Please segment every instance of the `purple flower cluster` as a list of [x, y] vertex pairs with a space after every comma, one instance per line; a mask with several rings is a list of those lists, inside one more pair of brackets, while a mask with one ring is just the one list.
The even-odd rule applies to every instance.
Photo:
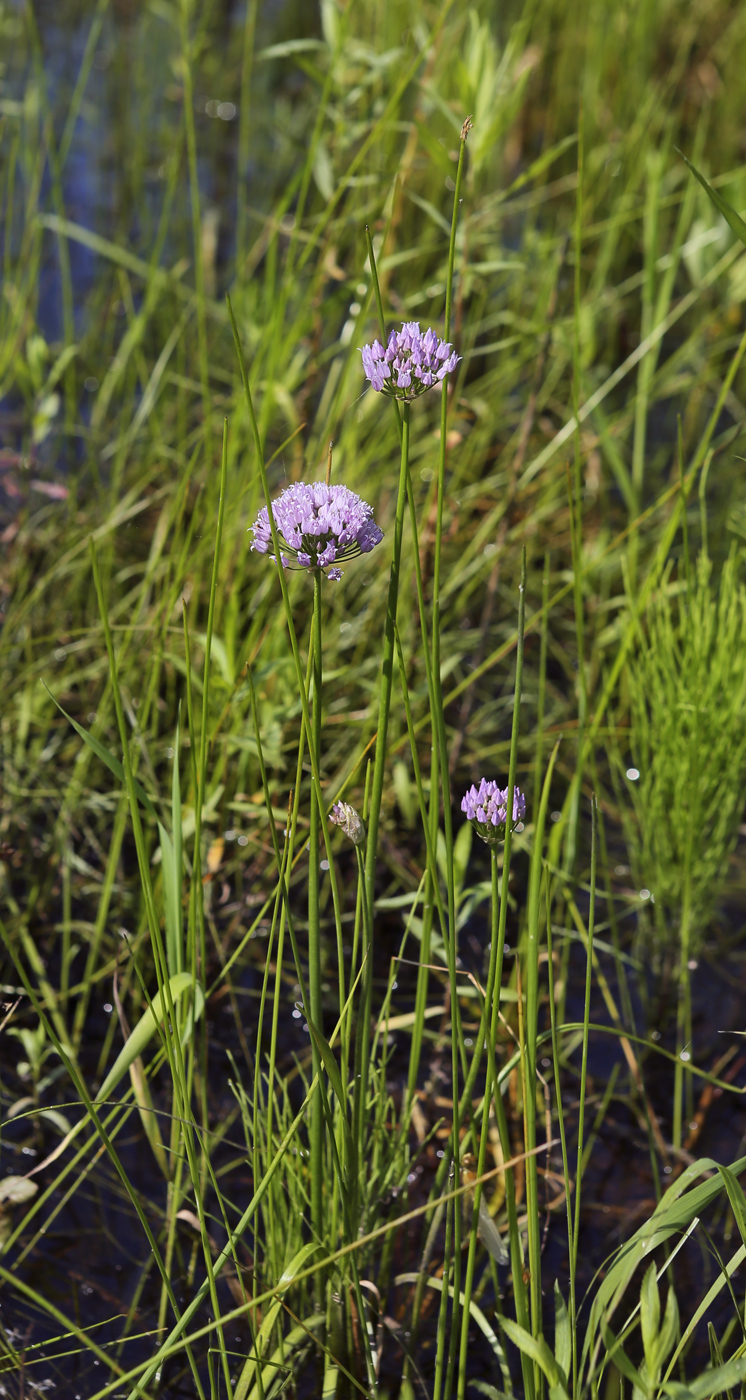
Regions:
[[[462, 800], [461, 809], [473, 824], [478, 835], [490, 845], [504, 838], [507, 824], [509, 788], [501, 790], [496, 782], [482, 778], [478, 787], [474, 785], [467, 791]], [[513, 811], [511, 830], [525, 818], [526, 808], [525, 795], [515, 786], [513, 796]]]
[[391, 331], [386, 348], [377, 340], [361, 349], [364, 371], [374, 390], [404, 400], [411, 400], [428, 389], [455, 369], [461, 358], [453, 350], [452, 345], [438, 338], [432, 328], [423, 333], [418, 322], [403, 323], [401, 332]]
[[[368, 553], [383, 539], [383, 533], [374, 521], [372, 508], [347, 487], [316, 482], [312, 484], [296, 483], [286, 488], [272, 504], [272, 512], [282, 547], [281, 558], [284, 568], [295, 564], [304, 568], [328, 570], [328, 578], [335, 580], [342, 578], [342, 570], [332, 566], [361, 554]], [[263, 507], [254, 524], [252, 549], [272, 555], [272, 537], [268, 511]]]

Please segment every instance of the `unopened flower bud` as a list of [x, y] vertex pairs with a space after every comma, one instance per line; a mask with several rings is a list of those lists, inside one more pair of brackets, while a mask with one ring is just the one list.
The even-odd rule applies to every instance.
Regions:
[[329, 819], [332, 823], [338, 825], [347, 837], [357, 846], [363, 845], [365, 838], [365, 829], [364, 824], [357, 811], [350, 804], [339, 802], [334, 805], [330, 814]]

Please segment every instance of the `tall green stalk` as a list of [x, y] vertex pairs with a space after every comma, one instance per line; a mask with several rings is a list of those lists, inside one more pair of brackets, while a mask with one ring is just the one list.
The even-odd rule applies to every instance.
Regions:
[[[454, 1163], [458, 1164], [460, 1132], [459, 1115], [459, 1017], [456, 977], [457, 946], [450, 782], [441, 675], [440, 630], [440, 595], [448, 405], [448, 377], [442, 382], [436, 525], [434, 549], [432, 611], [432, 678], [437, 757], [442, 798], [448, 898], [448, 928], [447, 950], [452, 1018], [452, 1065], [453, 1121], [451, 1151]], [[456, 237], [466, 142], [472, 119], [467, 117], [462, 127], [454, 194], [449, 250], [444, 319], [444, 340], [449, 341], [451, 330]], [[453, 1273], [453, 1301], [452, 1324], [445, 1394], [451, 1393], [457, 1355], [458, 1322], [460, 1311], [461, 1237], [461, 1212], [456, 1210], [454, 1216]], [[431, 775], [432, 830], [437, 835], [438, 776], [434, 765]]]
[[[423, 925], [415, 1004], [415, 1018], [408, 1067], [407, 1097], [402, 1119], [408, 1121], [416, 1089], [423, 1038], [425, 1012], [428, 986], [433, 899], [433, 881], [437, 881], [437, 866], [433, 866], [433, 874], [428, 866], [424, 904]], [[434, 807], [436, 821], [439, 808], [437, 788], [437, 748], [438, 738], [430, 650], [428, 643], [428, 625], [425, 603], [416, 509], [411, 477], [408, 471], [406, 485], [412, 541], [419, 618], [430, 710], [433, 762], [435, 766], [435, 796]], [[374, 250], [369, 228], [366, 224], [366, 237], [371, 275], [378, 315], [382, 343], [386, 342], [386, 325]], [[400, 443], [402, 439], [402, 418], [397, 399], [391, 399]], [[437, 838], [437, 826], [431, 834], [433, 849]], [[416, 749], [413, 757], [416, 764]]]
[[574, 1216], [570, 1262], [570, 1322], [572, 1346], [573, 1394], [577, 1394], [578, 1377], [576, 1284], [583, 1167], [585, 1112], [589, 1039], [590, 1007], [593, 965], [593, 946], [595, 913], [597, 850], [597, 804], [594, 793], [591, 806], [592, 822], [591, 849], [590, 897], [586, 956], [586, 969], [578, 1128], [577, 1158], [573, 1212]]
[[573, 346], [573, 410], [575, 426], [572, 478], [568, 470], [568, 487], [572, 553], [576, 642], [578, 674], [578, 717], [576, 766], [568, 798], [569, 811], [565, 833], [564, 867], [571, 878], [575, 860], [580, 795], [584, 766], [584, 739], [588, 705], [587, 682], [585, 665], [583, 577], [582, 573], [583, 507], [583, 487], [581, 469], [581, 445], [580, 441], [581, 349], [580, 342], [582, 230], [584, 156], [584, 110], [581, 102], [578, 138], [578, 175], [574, 235], [574, 323]]
[[242, 278], [246, 249], [247, 211], [247, 194], [249, 167], [251, 124], [251, 85], [258, 0], [246, 0], [241, 67], [241, 83], [240, 90], [236, 196], [236, 222], [235, 241], [236, 247], [235, 274], [237, 281]]
[[[320, 817], [320, 829], [324, 841], [326, 857], [329, 863], [329, 872], [338, 942], [340, 938], [341, 913], [334, 858], [326, 823], [318, 757], [313, 740], [313, 730], [307, 691], [284, 568], [278, 567], [277, 571], [294, 668], [297, 691], [300, 702], [313, 777], [312, 786]], [[239, 333], [230, 299], [226, 297], [227, 305], [253, 438], [265, 504], [267, 509], [274, 555], [278, 560], [281, 556], [282, 550], [273, 510], [263, 446], [256, 415]], [[343, 968], [339, 968], [339, 977], [343, 977]], [[289, 921], [289, 929], [292, 938], [292, 925]]]
[[209, 430], [211, 404], [210, 399], [207, 342], [202, 231], [192, 73], [192, 43], [188, 32], [193, 0], [180, 0], [179, 9], [180, 33], [182, 49], [181, 59], [184, 90], [184, 113], [187, 147], [193, 247], [195, 288], [197, 303], [198, 343], [200, 373], [205, 429]]
[[[409, 465], [410, 421], [409, 403], [403, 402], [401, 414], [401, 454], [392, 557], [383, 641], [383, 651], [379, 689], [379, 703], [375, 755], [367, 829], [366, 862], [366, 893], [370, 925], [373, 929], [377, 845], [385, 772], [387, 738], [392, 688], [396, 624], [399, 590], [403, 525]], [[361, 1070], [361, 1093], [364, 1106], [368, 1074], [368, 1052], [372, 1003], [372, 978], [367, 978], [367, 999], [362, 1011], [364, 1019]]]
[[536, 1084], [539, 990], [538, 986], [541, 924], [541, 892], [544, 875], [543, 841], [553, 771], [558, 749], [555, 745], [544, 781], [539, 809], [535, 825], [529, 880], [529, 894], [524, 963], [526, 1008], [525, 1019], [525, 1081], [524, 1112], [526, 1135], [526, 1150], [529, 1155], [526, 1165], [526, 1192], [531, 1311], [531, 1330], [536, 1339], [542, 1334], [541, 1275], [541, 1238], [536, 1150]]
[[[321, 948], [319, 908], [320, 856], [319, 852], [321, 815], [319, 805], [312, 797], [309, 818], [308, 917], [309, 995], [310, 1013], [314, 1025], [323, 1035], [323, 1022], [321, 980]], [[320, 766], [322, 686], [321, 569], [315, 569], [313, 573], [312, 658], [312, 742], [316, 763]], [[317, 1093], [311, 1105], [310, 1134], [311, 1204], [312, 1226], [317, 1239], [324, 1238], [323, 1217], [323, 1145], [324, 1127], [322, 1098]], [[311, 1035], [314, 1072], [321, 1072], [321, 1062], [315, 1038]]]
[[[503, 866], [503, 903], [505, 917], [500, 918], [499, 882], [496, 847], [490, 848], [491, 882], [491, 941], [487, 985], [482, 1016], [476, 1040], [471, 1072], [467, 1081], [467, 1091], [471, 1093], [470, 1083], [475, 1078], [482, 1055], [485, 1033], [489, 1034], [486, 1077], [477, 1161], [477, 1178], [484, 1173], [489, 1132], [490, 1106], [495, 1082], [495, 1059], [507, 911], [507, 890], [510, 873], [512, 834], [510, 821], [513, 809], [520, 724], [520, 708], [522, 687], [525, 617], [526, 551], [523, 546], [518, 611], [518, 633], [508, 785], [506, 833]], [[466, 1375], [471, 1298], [473, 1290], [482, 1186], [476, 1185], [464, 1287], [464, 1301], [461, 1329], [457, 1400], [464, 1400], [467, 1381]]]

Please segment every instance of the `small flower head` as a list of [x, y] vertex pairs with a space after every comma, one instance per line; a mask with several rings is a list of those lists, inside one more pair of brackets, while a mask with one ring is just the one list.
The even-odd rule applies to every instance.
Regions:
[[453, 350], [452, 345], [438, 338], [432, 328], [423, 333], [418, 322], [403, 323], [401, 332], [391, 331], [386, 348], [377, 339], [361, 351], [364, 371], [374, 390], [402, 400], [414, 399], [440, 381], [457, 366], [461, 358]]
[[[508, 821], [508, 807], [509, 789], [500, 790], [496, 782], [482, 778], [478, 787], [474, 785], [467, 791], [462, 800], [461, 809], [473, 825], [477, 833], [487, 844], [494, 845], [505, 838]], [[525, 817], [526, 809], [525, 798], [519, 788], [515, 786], [513, 796], [513, 811], [510, 825], [512, 831]]]
[[[383, 533], [374, 521], [372, 508], [347, 487], [316, 482], [312, 484], [296, 483], [286, 488], [272, 504], [272, 510], [281, 546], [281, 560], [284, 567], [317, 568], [327, 572], [327, 577], [336, 581], [343, 576], [337, 564], [370, 551], [383, 539]], [[252, 548], [273, 558], [271, 530], [268, 511], [263, 507], [254, 523]]]
[[338, 825], [347, 837], [357, 846], [363, 845], [365, 840], [365, 827], [363, 822], [356, 810], [350, 804], [339, 802], [334, 805], [328, 819], [334, 824]]

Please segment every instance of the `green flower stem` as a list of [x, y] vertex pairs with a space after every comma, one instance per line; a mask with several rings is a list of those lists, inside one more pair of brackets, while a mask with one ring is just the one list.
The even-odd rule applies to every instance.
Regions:
[[578, 1123], [577, 1161], [573, 1210], [574, 1219], [570, 1265], [570, 1324], [572, 1343], [573, 1373], [573, 1394], [577, 1393], [577, 1370], [578, 1364], [576, 1340], [577, 1326], [577, 1313], [575, 1287], [577, 1268], [584, 1144], [584, 1121], [587, 1079], [591, 989], [592, 985], [597, 853], [597, 805], [595, 794], [592, 798], [592, 830], [589, 915], [586, 955], [586, 976]]
[[[374, 766], [367, 829], [366, 858], [366, 892], [370, 924], [373, 928], [377, 844], [385, 771], [387, 738], [392, 686], [396, 620], [399, 589], [403, 524], [409, 463], [410, 419], [408, 403], [403, 403], [402, 409], [401, 459], [395, 521], [393, 549], [383, 642], [383, 655], [379, 693], [379, 707]], [[367, 981], [367, 999], [362, 1012], [364, 1018], [361, 1069], [361, 1096], [364, 1105], [368, 1075], [367, 1053], [369, 1044], [372, 1003], [372, 976]]]
[[[226, 493], [228, 453], [228, 418], [224, 419], [218, 509], [206, 631], [198, 760], [196, 776], [194, 853], [192, 886], [199, 954], [191, 962], [193, 979], [206, 981], [206, 940], [202, 875], [202, 816], [206, 785], [212, 640], [214, 628]], [[207, 1023], [203, 1018], [200, 1036], [201, 1073], [199, 1079], [203, 1127], [205, 1131], [201, 1136], [201, 1163], [198, 1167], [193, 1135], [194, 1123], [189, 1109], [194, 1062], [190, 1051], [190, 1072], [187, 1078], [178, 1036], [174, 1036], [175, 1082], [179, 1086], [184, 1122], [183, 1136], [201, 1229], [201, 1238], [212, 1303], [217, 1318], [219, 1313], [212, 1263], [212, 1255], [203, 1205], [209, 1172], [206, 1144], [209, 1115], [207, 1103]], [[227, 1386], [229, 1382], [229, 1365], [221, 1327], [219, 1334], [222, 1368]], [[166, 996], [170, 1003], [170, 990], [166, 973]], [[172, 1024], [177, 1025], [171, 1008], [170, 1015]]]
[[194, 114], [195, 108], [192, 81], [193, 76], [192, 61], [193, 46], [189, 36], [190, 0], [180, 0], [179, 11], [179, 26], [182, 51], [181, 55], [184, 92], [184, 117], [186, 136], [193, 246], [195, 289], [197, 303], [198, 349], [205, 429], [205, 449], [208, 454], [209, 428], [211, 414], [211, 405], [206, 325], [206, 308], [201, 217], [195, 119]]
[[[447, 917], [438, 880], [436, 849], [429, 826], [416, 741], [402, 648], [397, 628], [395, 635], [399, 672], [415, 780], [426, 845], [427, 865], [428, 874], [432, 883], [434, 900], [439, 914], [444, 941], [447, 939]], [[465, 1051], [462, 1038], [458, 1036], [459, 1047], [464, 1057], [463, 1068], [466, 1073]], [[404, 1121], [408, 1121], [407, 1114]]]
[[[496, 847], [491, 848], [491, 943], [487, 985], [475, 1050], [463, 1093], [463, 1109], [467, 1110], [478, 1071], [489, 1020], [489, 1040], [486, 1081], [479, 1142], [477, 1176], [484, 1173], [489, 1129], [489, 1107], [495, 1075], [495, 1057], [507, 913], [507, 897], [512, 841], [511, 824], [507, 821], [504, 850], [502, 902], [499, 895], [499, 883]], [[526, 553], [524, 545], [522, 556], [518, 614], [518, 634], [508, 783], [507, 814], [512, 818], [520, 727], [525, 619]], [[465, 1397], [470, 1304], [472, 1292], [476, 1254], [481, 1186], [476, 1186], [465, 1281], [458, 1380], [458, 1400]]]
[[[319, 905], [320, 859], [319, 853], [320, 826], [323, 810], [312, 798], [310, 809], [308, 885], [308, 914], [309, 1004], [312, 1023], [323, 1035], [323, 1019], [321, 985], [321, 949]], [[324, 1130], [323, 1105], [317, 1093], [311, 1103], [310, 1133], [311, 1219], [316, 1238], [323, 1239], [323, 1146]], [[312, 744], [317, 764], [320, 760], [322, 688], [321, 589], [321, 570], [313, 570], [312, 661]], [[311, 1036], [312, 1060], [314, 1073], [321, 1073], [321, 1060], [315, 1038]]]
[[542, 580], [542, 603], [540, 633], [539, 676], [536, 728], [536, 744], [534, 764], [534, 796], [533, 813], [535, 818], [538, 806], [540, 787], [540, 776], [543, 760], [545, 703], [546, 703], [546, 673], [549, 605], [549, 591], [551, 575], [551, 557], [549, 551], [545, 552]]
[[[272, 813], [272, 802], [264, 758], [255, 688], [250, 665], [247, 669], [254, 731], [265, 803], [269, 818], [270, 831], [278, 873], [278, 889], [282, 892], [283, 903], [303, 1006], [309, 1005], [305, 978], [303, 974], [287, 889], [287, 872], [293, 869], [293, 851], [299, 806], [303, 759], [305, 751], [305, 733], [301, 731], [298, 749], [296, 776], [292, 807], [289, 817], [290, 843], [286, 859], [281, 849], [276, 826]], [[312, 661], [312, 649], [310, 647], [306, 679], [306, 694], [309, 689]]]
[[[547, 938], [547, 957], [550, 1023], [556, 1107], [562, 1156], [567, 1225], [568, 1252], [570, 1263], [570, 1299], [575, 1297], [575, 1285], [573, 1254], [573, 1213], [571, 1195], [571, 1181], [562, 1094], [560, 1058], [556, 1006], [556, 987], [554, 973], [553, 948], [551, 925], [551, 897], [550, 880], [546, 884]], [[573, 1386], [571, 1395], [576, 1396], [577, 1359], [576, 1354], [577, 1340], [574, 1328], [571, 1334]]]
[[459, 1214], [461, 1207], [460, 1201], [454, 1202], [451, 1198], [446, 1205], [446, 1225], [441, 1295], [439, 1310], [437, 1334], [436, 1365], [433, 1392], [433, 1400], [441, 1400], [441, 1394], [445, 1364], [447, 1353], [446, 1336], [448, 1301], [450, 1283], [449, 1276], [453, 1245], [452, 1238], [454, 1213]]
[[[436, 524], [434, 552], [432, 613], [432, 670], [438, 758], [442, 796], [448, 896], [449, 931], [447, 946], [450, 979], [452, 983], [452, 1087], [454, 1107], [452, 1141], [453, 1160], [457, 1163], [459, 1150], [459, 1110], [458, 1043], [460, 1039], [458, 1021], [458, 1002], [454, 995], [457, 948], [450, 782], [441, 677], [440, 638], [440, 595], [448, 403], [448, 376], [442, 381]], [[455, 185], [449, 251], [444, 322], [444, 340], [450, 338], [457, 223], [467, 135], [469, 126], [468, 119], [462, 131]], [[445, 1394], [451, 1396], [457, 1355], [458, 1324], [460, 1305], [461, 1239], [461, 1212], [457, 1210], [454, 1217], [452, 1326]], [[437, 779], [431, 774], [431, 802], [433, 806], [433, 829], [437, 834]]]
[[[415, 1002], [415, 1018], [409, 1062], [407, 1096], [402, 1121], [408, 1121], [417, 1082], [424, 1032], [424, 1019], [428, 989], [433, 900], [433, 880], [437, 881], [437, 866], [431, 874], [429, 866], [424, 898], [423, 927]], [[431, 839], [434, 850], [437, 842], [438, 792], [438, 759], [437, 752], [438, 734], [430, 652], [418, 534], [417, 516], [411, 477], [408, 472], [406, 484], [414, 558], [419, 617], [428, 691], [432, 740], [432, 755], [431, 784], [434, 784], [435, 800], [430, 798], [436, 819]], [[386, 343], [386, 325], [374, 251], [369, 228], [366, 223], [366, 236], [370, 269], [378, 314], [382, 345]], [[398, 401], [394, 398], [392, 403], [400, 444], [402, 437], [402, 420]]]
[[[320, 828], [324, 840], [326, 857], [329, 863], [329, 871], [338, 943], [341, 943], [341, 911], [335, 865], [325, 815], [318, 756], [313, 740], [313, 731], [307, 692], [284, 568], [278, 563], [277, 570], [296, 677], [313, 778], [312, 785], [320, 816]], [[258, 465], [269, 521], [275, 558], [279, 561], [281, 554], [281, 546], [273, 511], [264, 454], [238, 330], [230, 299], [226, 297], [227, 305], [257, 458]], [[342, 980], [344, 967], [339, 966], [338, 975]], [[288, 927], [293, 938], [292, 925], [289, 920]]]
[[[457, 1398], [463, 1400], [466, 1394], [470, 1309], [474, 1277], [482, 1186], [480, 1182], [475, 1187], [464, 1288], [464, 1301], [462, 1313]], [[500, 987], [495, 985], [495, 972], [499, 939], [499, 880], [496, 849], [490, 850], [491, 880], [491, 941], [490, 974], [483, 1010], [499, 1004]], [[478, 1179], [485, 1172], [485, 1166], [490, 1115], [489, 1108], [494, 1087], [493, 1070], [494, 1060], [492, 1054], [488, 1055], [476, 1173]], [[477, 1044], [481, 1047], [483, 1035], [481, 1024]]]
[[[543, 850], [544, 834], [552, 777], [558, 746], [554, 748], [545, 777], [534, 833], [529, 880], [529, 893], [525, 948], [525, 1079], [524, 1112], [526, 1132], [526, 1151], [529, 1155], [526, 1167], [526, 1188], [532, 1332], [538, 1338], [542, 1331], [541, 1286], [541, 1235], [538, 1194], [538, 1178], [536, 1158], [536, 1074], [538, 1036], [538, 978], [541, 923], [541, 893], [544, 870]], [[508, 890], [504, 887], [504, 898]]]
[[[365, 1051], [365, 1014], [360, 1014], [357, 1019], [355, 1043], [352, 1136], [357, 1148], [360, 1165], [364, 1164], [364, 1134], [365, 1130], [363, 1085], [368, 1082], [363, 1076], [362, 1068]], [[372, 980], [372, 928], [368, 903], [365, 890], [365, 859], [364, 848], [355, 846], [358, 870], [358, 889], [362, 914], [363, 940], [360, 1004], [363, 1009], [369, 1005]], [[359, 1183], [356, 1179], [354, 1184], [355, 1194], [352, 1204], [352, 1219], [357, 1229], [357, 1195]]]
[[218, 575], [225, 506], [227, 462], [228, 422], [225, 418], [224, 423], [218, 514], [206, 633], [204, 663], [201, 722], [199, 741], [199, 755], [197, 773], [197, 791], [195, 801], [195, 823], [194, 856], [195, 884], [198, 893], [197, 904], [199, 943], [199, 974], [205, 982], [206, 949], [204, 907], [201, 882], [202, 863], [201, 852], [202, 812], [204, 804], [207, 771], [207, 749], [209, 722], [209, 699], [212, 641], [214, 625]]

